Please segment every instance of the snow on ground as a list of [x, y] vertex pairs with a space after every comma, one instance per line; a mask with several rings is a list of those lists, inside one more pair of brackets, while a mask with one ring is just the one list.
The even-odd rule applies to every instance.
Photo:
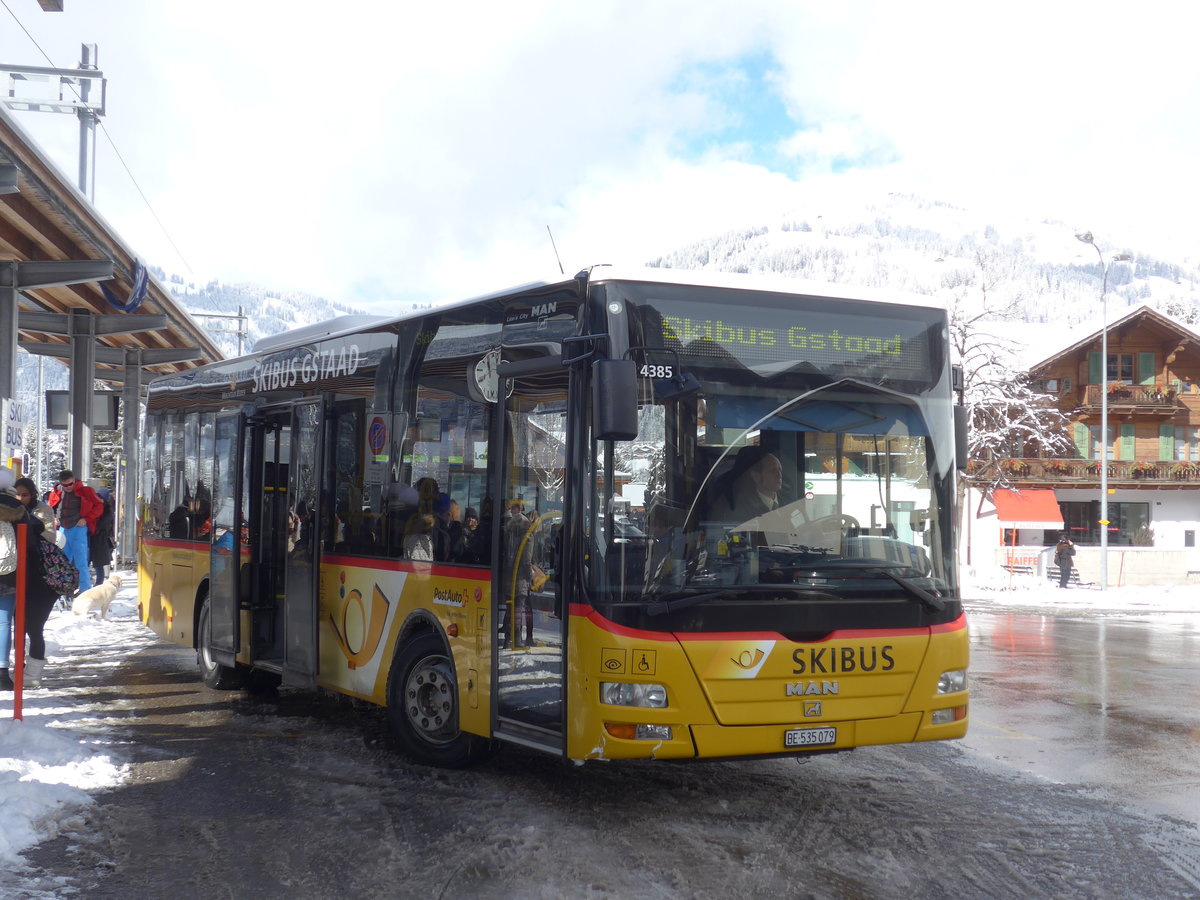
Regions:
[[[0, 692], [0, 847], [0, 868], [19, 864], [22, 850], [71, 830], [74, 817], [92, 801], [92, 793], [121, 784], [129, 768], [107, 748], [113, 745], [98, 736], [105, 727], [90, 707], [86, 694], [49, 698], [43, 690], [25, 693], [23, 721], [13, 720], [13, 692]], [[1105, 592], [1092, 588], [1059, 589], [1041, 577], [1011, 575], [999, 569], [990, 573], [965, 571], [962, 596], [970, 609], [1053, 610], [1084, 615], [1117, 615], [1200, 612], [1199, 593], [1193, 585], [1146, 588], [1115, 587]], [[137, 620], [135, 572], [121, 572], [125, 583], [109, 611], [108, 619], [76, 617], [71, 611], [55, 611], [47, 624], [48, 676], [57, 653], [84, 653], [99, 664], [116, 666], [124, 652], [150, 645], [156, 638]]]
[[[118, 785], [128, 770], [120, 760], [92, 746], [96, 742], [94, 725], [81, 735], [79, 725], [91, 715], [85, 697], [58, 697], [51, 705], [39, 700], [46, 692], [32, 689], [23, 694], [23, 720], [14, 720], [14, 693], [0, 691], [0, 869], [19, 861], [20, 851], [71, 828], [70, 822], [80, 809], [92, 802], [91, 792]], [[109, 620], [76, 616], [70, 611], [55, 611], [46, 625], [47, 659], [47, 680], [51, 679], [54, 657], [68, 648], [76, 650], [112, 651], [123, 647], [135, 649], [153, 642], [154, 636], [137, 621], [136, 572], [121, 572], [124, 584], [109, 610]]]
[[1043, 576], [1011, 574], [999, 566], [991, 571], [964, 569], [960, 576], [961, 593], [968, 610], [993, 607], [1019, 608], [1023, 610], [1052, 608], [1057, 613], [1075, 611], [1087, 615], [1115, 615], [1143, 613], [1200, 613], [1200, 583], [1143, 587], [1110, 585], [1107, 591], [1101, 591], [1098, 586], [1073, 586], [1063, 589]]

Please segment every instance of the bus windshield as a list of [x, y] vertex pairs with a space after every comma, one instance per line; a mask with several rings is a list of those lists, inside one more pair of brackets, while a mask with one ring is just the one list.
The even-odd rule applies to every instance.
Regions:
[[[588, 574], [593, 601], [651, 628], [662, 622], [698, 630], [780, 626], [779, 607], [859, 600], [911, 611], [888, 617], [889, 625], [947, 613], [946, 598], [957, 599], [948, 511], [952, 509], [953, 461], [948, 362], [941, 353], [944, 312], [932, 308], [683, 287], [621, 284], [609, 287], [631, 310], [630, 352], [639, 367], [639, 435], [632, 442], [595, 442], [593, 512]], [[793, 612], [781, 616], [795, 632], [800, 618]]]

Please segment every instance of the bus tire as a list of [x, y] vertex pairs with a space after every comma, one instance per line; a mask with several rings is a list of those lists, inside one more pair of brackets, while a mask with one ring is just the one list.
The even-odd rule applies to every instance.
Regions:
[[387, 713], [392, 732], [404, 752], [414, 760], [429, 765], [451, 768], [463, 768], [483, 758], [490, 752], [490, 741], [459, 730], [458, 688], [452, 659], [438, 634], [426, 632], [415, 637], [397, 649], [389, 677], [387, 696]]
[[204, 683], [207, 687], [220, 690], [233, 690], [241, 687], [243, 682], [243, 674], [236, 668], [217, 663], [213, 658], [210, 651], [211, 635], [211, 615], [209, 598], [206, 593], [203, 599], [197, 627], [197, 657]]

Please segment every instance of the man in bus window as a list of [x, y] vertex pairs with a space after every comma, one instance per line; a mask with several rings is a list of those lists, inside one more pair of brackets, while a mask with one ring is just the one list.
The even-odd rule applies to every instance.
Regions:
[[779, 457], [758, 445], [748, 445], [738, 452], [733, 467], [719, 487], [717, 495], [709, 511], [709, 519], [740, 523], [778, 508], [782, 504], [783, 469]]

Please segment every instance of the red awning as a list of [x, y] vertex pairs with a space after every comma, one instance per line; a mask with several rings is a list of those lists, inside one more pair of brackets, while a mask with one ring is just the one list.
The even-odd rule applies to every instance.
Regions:
[[992, 498], [995, 505], [999, 522], [1004, 528], [1020, 528], [1043, 529], [1062, 528], [1064, 523], [1054, 490], [1025, 490], [1017, 491], [1005, 489], [996, 489]]

